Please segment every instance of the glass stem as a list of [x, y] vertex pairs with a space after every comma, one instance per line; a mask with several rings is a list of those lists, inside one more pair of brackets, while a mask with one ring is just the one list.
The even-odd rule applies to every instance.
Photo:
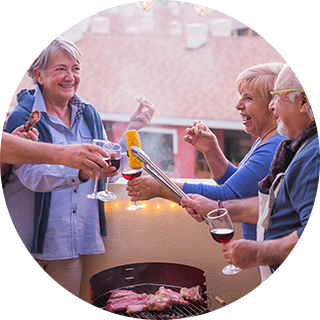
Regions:
[[108, 193], [109, 191], [108, 192], [109, 188], [109, 182], [110, 178], [108, 176], [107, 181], [105, 185], [105, 192]]
[[94, 186], [94, 192], [92, 193], [97, 194], [97, 189], [99, 177], [100, 174], [101, 173], [97, 172]]

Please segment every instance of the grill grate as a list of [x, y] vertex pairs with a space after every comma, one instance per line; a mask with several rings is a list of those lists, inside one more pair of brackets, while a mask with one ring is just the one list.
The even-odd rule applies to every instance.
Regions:
[[[138, 314], [127, 314], [125, 311], [115, 312], [117, 314], [133, 318], [144, 319], [152, 319], [156, 320], [171, 319], [177, 319], [182, 318], [189, 317], [202, 314], [208, 312], [211, 306], [211, 301], [209, 297], [205, 296], [205, 300], [201, 302], [190, 302], [188, 306], [173, 305], [172, 309], [168, 312], [162, 313], [156, 311], [142, 312]], [[159, 287], [163, 286], [176, 292], [180, 292], [181, 287], [169, 285], [161, 284], [152, 284], [146, 283], [142, 284], [124, 287], [117, 289], [131, 290], [139, 294], [144, 293], [151, 294], [155, 294]], [[96, 298], [93, 304], [97, 307], [104, 309], [110, 296], [110, 292], [109, 291]]]

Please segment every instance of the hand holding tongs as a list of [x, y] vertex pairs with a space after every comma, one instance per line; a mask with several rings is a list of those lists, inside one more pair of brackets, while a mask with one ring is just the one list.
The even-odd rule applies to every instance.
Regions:
[[[187, 195], [159, 168], [154, 164], [146, 153], [138, 147], [136, 146], [131, 146], [131, 150], [132, 154], [136, 157], [142, 162], [143, 162], [143, 169], [147, 172], [161, 184], [168, 190], [173, 194], [174, 194], [179, 201], [184, 197]], [[203, 217], [204, 221], [208, 224], [207, 219], [208, 218]]]

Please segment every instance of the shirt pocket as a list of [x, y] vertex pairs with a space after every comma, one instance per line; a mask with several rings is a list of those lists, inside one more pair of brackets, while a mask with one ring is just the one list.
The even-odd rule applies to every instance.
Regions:
[[87, 127], [83, 127], [79, 128], [79, 136], [82, 143], [86, 143], [91, 144], [93, 139], [93, 138], [90, 131], [88, 127], [86, 126]]

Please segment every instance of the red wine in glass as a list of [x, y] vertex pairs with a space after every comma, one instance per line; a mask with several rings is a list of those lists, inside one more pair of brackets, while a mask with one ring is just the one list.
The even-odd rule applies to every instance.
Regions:
[[[129, 168], [124, 170], [123, 169], [122, 174], [123, 178], [130, 181], [136, 178], [141, 176], [142, 172], [142, 168], [140, 169], [133, 169]], [[139, 206], [136, 202], [132, 202], [134, 203], [130, 206], [125, 208], [127, 210], [137, 210], [142, 209], [145, 207], [140, 205]]]
[[[94, 186], [94, 190], [92, 194], [90, 194], [86, 195], [87, 198], [92, 199], [98, 199], [98, 188], [99, 172], [96, 172], [96, 176]], [[100, 147], [104, 148], [105, 144], [108, 143], [108, 142], [104, 140], [94, 139], [93, 140], [93, 144], [96, 145], [100, 146]]]
[[133, 180], [133, 179], [141, 176], [142, 172], [142, 170], [140, 169], [130, 169], [123, 171], [122, 174], [125, 179], [131, 181], [129, 180]]
[[[213, 239], [219, 243], [224, 244], [229, 242], [233, 238], [234, 234], [234, 228], [231, 219], [226, 208], [219, 208], [208, 213], [207, 218], [208, 223], [211, 235]], [[241, 269], [229, 263], [229, 265], [223, 268], [222, 272], [227, 275], [235, 274], [241, 271]]]
[[228, 242], [233, 238], [234, 234], [234, 230], [226, 228], [224, 229], [215, 229], [211, 230], [211, 235], [213, 239], [219, 243], [226, 243]]
[[111, 166], [115, 167], [116, 169], [116, 171], [120, 168], [121, 158], [107, 158], [109, 159], [104, 159], [109, 165], [111, 162]]
[[[110, 157], [103, 159], [109, 164], [110, 164], [116, 168], [116, 172], [119, 169], [121, 161], [121, 148], [120, 144], [112, 143], [108, 141], [108, 142], [105, 143], [103, 147], [107, 152], [109, 156]], [[97, 197], [99, 200], [104, 201], [112, 201], [116, 199], [117, 197], [115, 194], [109, 191], [109, 187], [110, 177], [107, 177], [107, 182], [105, 185], [105, 190], [103, 191], [98, 192]]]

